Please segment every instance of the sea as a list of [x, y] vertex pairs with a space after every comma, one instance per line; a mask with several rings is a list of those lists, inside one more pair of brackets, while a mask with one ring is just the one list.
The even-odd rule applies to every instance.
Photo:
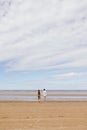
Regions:
[[[47, 90], [47, 96], [46, 100], [49, 101], [87, 101], [87, 90]], [[38, 101], [37, 90], [0, 90], [0, 101]], [[41, 90], [41, 101], [43, 101], [43, 97], [42, 92], [44, 90]]]

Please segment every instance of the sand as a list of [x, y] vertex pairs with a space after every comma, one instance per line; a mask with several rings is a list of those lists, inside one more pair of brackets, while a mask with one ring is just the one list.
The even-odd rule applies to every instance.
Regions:
[[37, 102], [0, 102], [0, 130], [87, 130], [87, 102], [44, 102], [39, 103]]

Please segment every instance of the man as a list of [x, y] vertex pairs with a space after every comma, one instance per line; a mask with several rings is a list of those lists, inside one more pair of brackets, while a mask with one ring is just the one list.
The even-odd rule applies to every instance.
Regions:
[[46, 101], [47, 92], [46, 89], [43, 89], [43, 91], [44, 101]]

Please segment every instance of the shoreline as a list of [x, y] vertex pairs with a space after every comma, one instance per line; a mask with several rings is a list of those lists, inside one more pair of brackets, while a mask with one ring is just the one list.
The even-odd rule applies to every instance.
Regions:
[[72, 103], [74, 102], [79, 103], [80, 102], [85, 103], [86, 102], [87, 104], [87, 101], [81, 101], [83, 100], [79, 101], [81, 100], [76, 101], [78, 100], [74, 101], [75, 100], [71, 101], [73, 100], [69, 101], [67, 100], [63, 101], [65, 100], [59, 101], [41, 101], [39, 102], [38, 100], [36, 101], [16, 101], [12, 100], [14, 101], [10, 100], [11, 101], [7, 100], [0, 100], [0, 103], [58, 103], [62, 102], [60, 103]]
[[[87, 94], [49, 94], [46, 96], [87, 96]], [[0, 96], [37, 96], [37, 94], [0, 94]], [[43, 96], [42, 94], [41, 96]]]

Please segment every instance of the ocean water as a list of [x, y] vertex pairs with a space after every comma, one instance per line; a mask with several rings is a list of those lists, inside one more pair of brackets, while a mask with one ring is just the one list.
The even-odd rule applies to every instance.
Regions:
[[[47, 101], [87, 101], [87, 90], [47, 90]], [[38, 101], [37, 94], [37, 90], [0, 90], [0, 101]], [[43, 101], [42, 89], [41, 92], [41, 101]]]

